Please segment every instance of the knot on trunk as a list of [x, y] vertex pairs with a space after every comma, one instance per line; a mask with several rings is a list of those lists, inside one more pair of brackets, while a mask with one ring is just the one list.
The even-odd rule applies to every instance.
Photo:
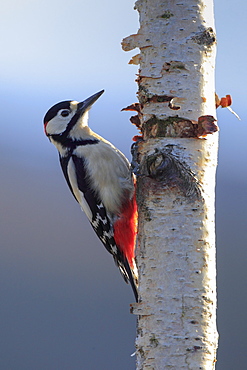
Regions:
[[190, 198], [197, 199], [201, 198], [201, 192], [198, 180], [196, 179], [195, 174], [172, 153], [172, 148], [168, 148], [163, 151], [156, 149], [154, 153], [147, 156], [145, 162], [146, 170], [148, 176], [160, 182], [163, 182], [165, 186], [172, 187], [178, 187], [185, 197]]

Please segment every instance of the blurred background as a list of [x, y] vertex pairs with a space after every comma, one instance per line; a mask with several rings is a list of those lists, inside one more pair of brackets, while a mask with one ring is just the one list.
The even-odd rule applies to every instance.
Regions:
[[[129, 151], [132, 136], [137, 132], [129, 121], [130, 114], [119, 110], [137, 100], [135, 77], [138, 68], [127, 63], [136, 52], [124, 53], [120, 45], [122, 38], [136, 32], [138, 28], [138, 13], [133, 10], [133, 0], [115, 1], [111, 0], [90, 2], [74, 0], [69, 1], [53, 0], [10, 0], [1, 3], [0, 26], [1, 57], [0, 62], [0, 103], [1, 107], [0, 164], [1, 171], [0, 202], [0, 366], [1, 370], [61, 370], [98, 369], [135, 370], [134, 346], [136, 318], [129, 313], [129, 303], [133, 301], [132, 291], [123, 281], [111, 258], [97, 239], [83, 214], [68, 190], [62, 175], [56, 151], [44, 135], [42, 119], [48, 108], [57, 102], [68, 99], [81, 100], [104, 88], [106, 93], [97, 101], [90, 115], [91, 128], [117, 145], [130, 159]], [[229, 0], [215, 0], [215, 11], [218, 45], [216, 79], [217, 93], [221, 96], [230, 93], [233, 98], [233, 109], [242, 117], [240, 122], [226, 109], [218, 109], [218, 120], [220, 128], [219, 164], [217, 174], [216, 204], [218, 287], [218, 327], [220, 335], [217, 370], [246, 369], [247, 241], [247, 150], [246, 143], [247, 131], [245, 103], [246, 83], [246, 54], [245, 29], [247, 2], [240, 0], [237, 4]]]

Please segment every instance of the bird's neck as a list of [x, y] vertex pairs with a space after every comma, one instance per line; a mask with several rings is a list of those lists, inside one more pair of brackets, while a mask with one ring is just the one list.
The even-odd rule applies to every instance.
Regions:
[[65, 156], [72, 153], [75, 148], [81, 145], [88, 145], [95, 144], [99, 141], [95, 135], [88, 126], [83, 126], [85, 127], [80, 127], [74, 128], [67, 134], [51, 135], [51, 140], [54, 145], [55, 145], [59, 152], [62, 156]]

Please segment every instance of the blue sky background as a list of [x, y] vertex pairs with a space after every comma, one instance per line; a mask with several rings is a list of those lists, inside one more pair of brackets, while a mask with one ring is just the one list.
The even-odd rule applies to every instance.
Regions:
[[[58, 101], [69, 99], [81, 100], [104, 88], [105, 92], [91, 111], [90, 120], [93, 129], [116, 145], [130, 158], [129, 149], [135, 129], [128, 121], [130, 114], [119, 110], [136, 100], [135, 66], [128, 65], [128, 60], [138, 52], [123, 53], [120, 45], [122, 38], [136, 32], [138, 28], [138, 13], [133, 10], [134, 2], [128, 0], [116, 2], [112, 0], [88, 2], [73, 0], [69, 2], [54, 0], [10, 0], [1, 4], [0, 21], [0, 103], [1, 107], [0, 164], [1, 171], [0, 202], [1, 208], [0, 241], [0, 368], [6, 370], [103, 369], [131, 370], [135, 368], [134, 358], [129, 356], [134, 352], [135, 317], [129, 314], [129, 302], [133, 301], [131, 289], [125, 285], [112, 260], [98, 241], [63, 180], [55, 149], [44, 136], [42, 120], [47, 109]], [[217, 93], [221, 96], [230, 93], [233, 98], [233, 109], [242, 117], [240, 122], [226, 109], [217, 109], [220, 129], [220, 142], [216, 206], [218, 265], [218, 324], [220, 335], [217, 370], [245, 369], [246, 362], [247, 248], [246, 228], [247, 224], [247, 152], [246, 141], [247, 133], [246, 110], [246, 24], [247, 5], [246, 1], [215, 0], [215, 12], [218, 44], [216, 78]]]

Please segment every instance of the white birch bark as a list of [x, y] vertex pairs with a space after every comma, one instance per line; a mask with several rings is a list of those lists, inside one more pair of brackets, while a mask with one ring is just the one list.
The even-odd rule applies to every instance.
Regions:
[[[135, 5], [140, 15], [140, 28], [137, 34], [125, 38], [122, 43], [124, 51], [140, 48], [140, 54], [132, 58], [131, 63], [140, 65], [137, 81], [138, 85], [139, 109], [138, 118], [144, 140], [138, 143], [136, 157], [139, 164], [139, 172], [137, 188], [137, 196], [139, 211], [139, 224], [137, 258], [139, 273], [139, 303], [132, 305], [132, 312], [138, 316], [138, 324], [136, 344], [137, 370], [152, 369], [158, 370], [169, 369], [214, 369], [215, 365], [218, 336], [216, 326], [216, 286], [214, 197], [218, 139], [217, 129], [207, 116], [215, 116], [215, 89], [214, 84], [215, 38], [213, 10], [213, 0], [138, 0]], [[204, 116], [202, 125], [197, 119]]]

